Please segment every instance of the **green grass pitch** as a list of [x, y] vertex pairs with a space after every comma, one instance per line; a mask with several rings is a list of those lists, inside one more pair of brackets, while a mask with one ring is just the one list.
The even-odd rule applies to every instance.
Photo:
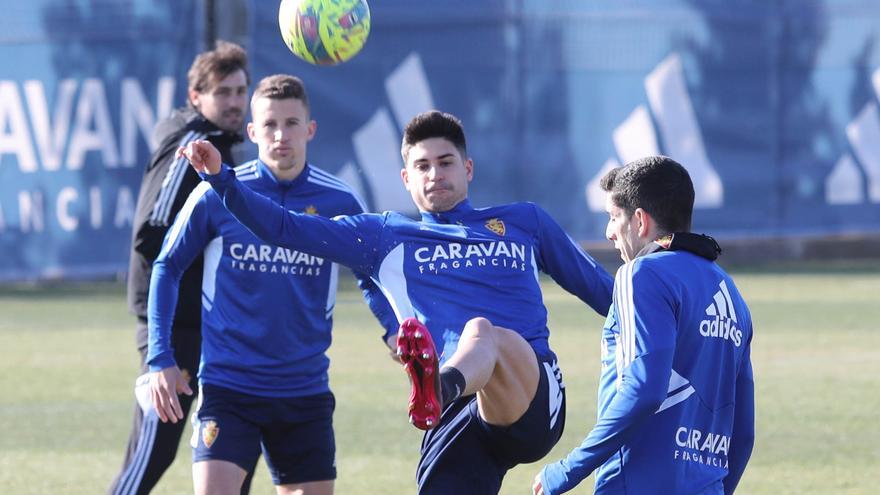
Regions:
[[[734, 271], [736, 281], [750, 305], [755, 323], [753, 354], [757, 392], [757, 438], [755, 450], [738, 492], [748, 494], [876, 494], [875, 479], [880, 470], [880, 262], [839, 265], [818, 265]], [[60, 489], [69, 494], [102, 494], [120, 464], [131, 415], [133, 381], [137, 372], [132, 317], [126, 313], [123, 285], [106, 283], [40, 288], [13, 286], [0, 288], [0, 492], [14, 494], [47, 493]], [[405, 408], [409, 388], [404, 372], [390, 360], [379, 338], [380, 331], [355, 291], [343, 290], [338, 299], [330, 381], [338, 400], [335, 418], [339, 494], [403, 494], [415, 492], [414, 472], [421, 434], [407, 423]], [[568, 393], [568, 415], [564, 437], [544, 461], [556, 460], [578, 444], [594, 422], [601, 318], [550, 282], [545, 284], [545, 299], [550, 312], [551, 343], [559, 355]], [[175, 462], [155, 492], [161, 494], [191, 493], [189, 449], [183, 444]], [[501, 493], [524, 494], [542, 463], [517, 467], [508, 474]], [[253, 494], [274, 493], [264, 465], [258, 467]], [[592, 479], [585, 481], [575, 493], [591, 493]]]

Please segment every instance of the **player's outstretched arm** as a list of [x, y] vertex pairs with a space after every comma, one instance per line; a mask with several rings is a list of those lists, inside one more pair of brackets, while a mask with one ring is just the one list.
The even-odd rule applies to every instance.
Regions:
[[194, 141], [179, 151], [206, 180], [219, 196], [224, 207], [243, 225], [260, 239], [276, 246], [294, 249], [325, 258], [363, 273], [370, 273], [376, 259], [385, 217], [380, 215], [365, 215], [341, 216], [330, 218], [291, 211], [267, 197], [260, 194], [236, 179], [235, 171], [221, 163], [219, 154], [211, 144], [203, 141]]
[[209, 175], [215, 175], [220, 172], [222, 162], [220, 153], [213, 144], [205, 140], [195, 140], [177, 149], [177, 156], [183, 156], [189, 161], [191, 165], [197, 172]]
[[[621, 334], [619, 346], [629, 348], [629, 356], [622, 356], [630, 361], [622, 370], [613, 396], [593, 428], [581, 444], [560, 461], [546, 465], [539, 475], [544, 495], [557, 495], [571, 490], [615, 453], [644, 422], [654, 414], [666, 398], [675, 350], [676, 323], [672, 292], [663, 290], [662, 274], [647, 265], [632, 263], [619, 268], [614, 285], [614, 305]], [[620, 313], [630, 315], [628, 319], [619, 318]]]
[[586, 303], [600, 315], [606, 316], [612, 299], [613, 278], [560, 227], [557, 222], [542, 209], [535, 205], [535, 211], [538, 224], [539, 254], [539, 268], [553, 278], [560, 286]]
[[630, 438], [631, 434], [641, 426], [645, 420], [655, 413], [665, 398], [670, 376], [673, 356], [673, 349], [659, 349], [638, 357], [625, 369], [621, 387], [580, 446], [576, 447], [562, 460], [546, 465], [538, 475], [544, 495], [556, 495], [570, 491], [599, 467]]
[[183, 375], [178, 367], [175, 365], [152, 373], [150, 378], [151, 398], [153, 406], [162, 422], [168, 422], [169, 420], [173, 423], [183, 419], [184, 415], [179, 401], [177, 395], [181, 393], [188, 395], [192, 395], [192, 391]]

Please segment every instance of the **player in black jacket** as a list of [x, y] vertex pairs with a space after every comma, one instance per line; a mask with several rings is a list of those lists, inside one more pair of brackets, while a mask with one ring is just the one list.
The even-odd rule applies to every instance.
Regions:
[[[232, 147], [242, 140], [241, 133], [247, 107], [249, 78], [246, 53], [240, 46], [220, 41], [214, 50], [205, 52], [196, 57], [188, 73], [188, 106], [174, 112], [170, 118], [158, 124], [154, 132], [154, 139], [159, 145], [145, 169], [134, 218], [128, 282], [128, 302], [130, 311], [137, 317], [137, 343], [143, 369], [147, 348], [147, 300], [153, 261], [157, 258], [167, 231], [192, 190], [201, 180], [184, 159], [175, 156], [177, 149], [194, 140], [205, 139], [214, 144], [221, 153], [224, 163], [234, 163]], [[107, 493], [114, 494], [145, 494], [150, 492], [175, 457], [186, 422], [162, 423], [154, 413], [145, 416], [142, 407], [136, 404], [133, 424], [123, 465]], [[191, 388], [195, 391], [201, 344], [201, 303], [202, 261], [200, 256], [184, 274], [180, 283], [179, 296], [172, 333], [176, 361], [189, 379]], [[180, 395], [180, 402], [186, 416], [195, 396]], [[247, 481], [242, 493], [247, 493], [249, 485]]]

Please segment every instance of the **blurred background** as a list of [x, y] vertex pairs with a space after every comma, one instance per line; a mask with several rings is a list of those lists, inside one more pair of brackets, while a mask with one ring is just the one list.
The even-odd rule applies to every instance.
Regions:
[[[605, 249], [603, 199], [596, 183], [605, 170], [653, 152], [670, 155], [690, 169], [698, 193], [694, 230], [718, 236], [731, 259], [877, 256], [871, 247], [880, 237], [880, 3], [873, 0], [627, 0], [621, 1], [539, 0], [371, 0], [372, 30], [364, 50], [351, 61], [336, 67], [313, 67], [293, 56], [280, 39], [276, 0], [33, 0], [5, 3], [0, 18], [0, 268], [0, 281], [121, 277], [127, 267], [131, 226], [142, 170], [155, 144], [150, 140], [154, 123], [185, 102], [186, 71], [195, 55], [218, 38], [236, 41], [248, 49], [253, 81], [280, 71], [302, 76], [309, 89], [319, 134], [309, 147], [309, 160], [351, 183], [375, 210], [414, 210], [397, 177], [401, 128], [414, 114], [433, 107], [459, 115], [465, 126], [477, 173], [471, 196], [475, 206], [518, 200], [534, 201], [548, 210], [575, 238], [598, 250]], [[243, 145], [241, 155], [250, 159], [255, 151]]]
[[[458, 115], [464, 123], [477, 176], [470, 190], [474, 206], [521, 200], [538, 202], [611, 271], [621, 262], [603, 233], [607, 218], [596, 182], [606, 170], [647, 154], [667, 153], [690, 169], [697, 193], [694, 230], [716, 236], [725, 250], [720, 264], [730, 267], [752, 311], [756, 329], [753, 351], [758, 402], [757, 445], [739, 492], [763, 495], [815, 493], [874, 494], [880, 455], [880, 331], [880, 21], [879, 0], [370, 0], [372, 31], [363, 51], [343, 66], [314, 67], [293, 56], [280, 39], [277, 0], [27, 0], [0, 4], [0, 493], [102, 493], [118, 470], [131, 418], [132, 383], [138, 372], [134, 317], [127, 313], [124, 284], [135, 204], [156, 123], [185, 102], [186, 73], [195, 55], [221, 38], [237, 42], [249, 51], [252, 82], [274, 73], [294, 73], [306, 81], [319, 133], [309, 146], [309, 160], [349, 182], [375, 210], [415, 211], [398, 177], [401, 128], [414, 114], [434, 107]], [[330, 379], [339, 404], [335, 416], [339, 465], [338, 494], [411, 493], [420, 435], [406, 421], [407, 381], [380, 344], [380, 332], [350, 281], [337, 299]], [[595, 421], [600, 319], [552, 283], [544, 283], [552, 341], [565, 371], [569, 405], [565, 436], [543, 462], [555, 461], [577, 445]], [[189, 449], [185, 441], [155, 494], [191, 493]], [[539, 464], [518, 466], [506, 477], [502, 495], [526, 493]], [[260, 467], [252, 493], [274, 493], [264, 467]], [[256, 149], [242, 144], [239, 159], [253, 159]], [[575, 493], [592, 493], [587, 481]]]

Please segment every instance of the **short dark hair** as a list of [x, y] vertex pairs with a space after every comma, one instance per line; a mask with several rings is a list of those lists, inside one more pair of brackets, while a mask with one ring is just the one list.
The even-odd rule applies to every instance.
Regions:
[[200, 54], [194, 60], [188, 72], [188, 89], [201, 93], [207, 92], [225, 78], [239, 70], [243, 70], [248, 86], [250, 82], [250, 77], [247, 67], [247, 54], [242, 47], [234, 43], [218, 40], [214, 49]]
[[466, 142], [463, 127], [460, 120], [452, 114], [431, 110], [417, 115], [405, 126], [401, 149], [402, 158], [406, 161], [409, 150], [418, 143], [427, 139], [438, 137], [448, 140], [457, 148], [463, 160], [467, 157]]
[[296, 99], [301, 100], [308, 113], [309, 107], [309, 102], [307, 93], [303, 81], [299, 78], [295, 76], [283, 74], [276, 74], [263, 78], [259, 82], [254, 90], [251, 101], [251, 107], [258, 98], [265, 98], [277, 100], [288, 99]]
[[622, 167], [613, 169], [601, 178], [600, 187], [611, 194], [612, 203], [626, 211], [628, 215], [632, 215], [636, 209], [641, 208], [650, 214], [664, 233], [685, 232], [690, 231], [695, 193], [691, 179], [686, 169], [676, 161], [665, 156], [650, 156], [633, 161]]

